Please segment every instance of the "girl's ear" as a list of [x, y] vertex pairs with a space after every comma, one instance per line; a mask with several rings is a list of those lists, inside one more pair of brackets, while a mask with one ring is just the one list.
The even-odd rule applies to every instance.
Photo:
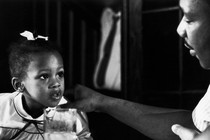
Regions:
[[21, 86], [21, 81], [18, 79], [20, 78], [14, 77], [11, 79], [11, 83], [14, 89], [16, 90], [20, 90]]

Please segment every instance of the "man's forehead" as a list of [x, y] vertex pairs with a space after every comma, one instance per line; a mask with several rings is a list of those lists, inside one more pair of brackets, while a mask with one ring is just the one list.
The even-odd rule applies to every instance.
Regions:
[[201, 8], [200, 5], [202, 2], [201, 1], [203, 0], [180, 0], [179, 3], [180, 8], [182, 9], [184, 13], [192, 13], [196, 11], [200, 8]]

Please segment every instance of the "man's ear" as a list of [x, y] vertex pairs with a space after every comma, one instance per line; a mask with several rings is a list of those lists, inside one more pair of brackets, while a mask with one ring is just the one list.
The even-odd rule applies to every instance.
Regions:
[[14, 76], [11, 80], [11, 83], [13, 87], [15, 90], [19, 90], [21, 87], [21, 82], [19, 78], [15, 77]]

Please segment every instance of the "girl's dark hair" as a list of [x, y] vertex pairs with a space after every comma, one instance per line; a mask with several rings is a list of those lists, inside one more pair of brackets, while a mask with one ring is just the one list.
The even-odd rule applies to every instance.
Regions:
[[11, 44], [10, 48], [9, 49], [9, 63], [10, 73], [11, 77], [17, 77], [21, 79], [25, 77], [26, 75], [26, 71], [30, 62], [32, 61], [32, 55], [35, 55], [39, 53], [43, 53], [48, 52], [57, 53], [61, 52], [57, 49], [59, 49], [59, 47], [53, 43], [49, 41], [45, 41], [44, 39], [38, 39], [34, 40], [20, 40], [16, 43]]

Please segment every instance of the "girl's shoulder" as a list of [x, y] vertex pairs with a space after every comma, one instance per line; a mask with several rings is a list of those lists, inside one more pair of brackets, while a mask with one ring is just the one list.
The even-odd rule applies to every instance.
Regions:
[[11, 93], [0, 93], [0, 103], [5, 102], [12, 101], [18, 93], [19, 92], [13, 92]]

